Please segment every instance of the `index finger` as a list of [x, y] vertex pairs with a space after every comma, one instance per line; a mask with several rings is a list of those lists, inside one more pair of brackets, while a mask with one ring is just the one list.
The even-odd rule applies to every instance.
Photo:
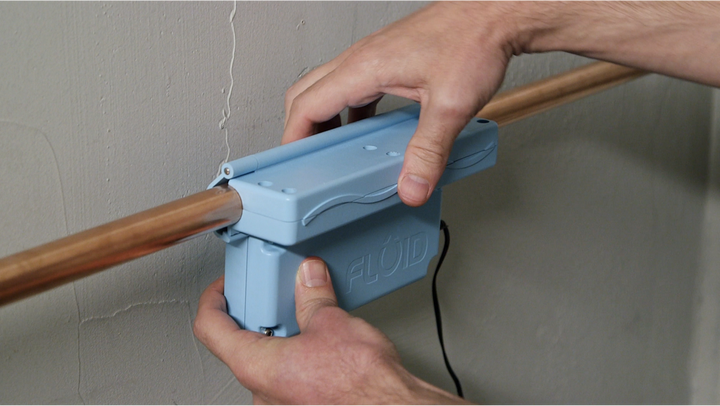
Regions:
[[356, 72], [355, 69], [351, 69], [341, 66], [320, 79], [295, 98], [290, 109], [282, 141], [283, 144], [301, 139], [311, 135], [316, 124], [324, 122], [330, 119], [347, 107], [353, 107], [367, 105], [379, 98], [384, 94], [379, 88], [376, 81], [366, 73]]
[[291, 108], [297, 96], [302, 93], [315, 83], [319, 81], [329, 73], [333, 71], [341, 64], [367, 40], [363, 38], [341, 53], [330, 61], [314, 69], [305, 75], [288, 89], [285, 99], [285, 110], [286, 114], [284, 124], [286, 127]]

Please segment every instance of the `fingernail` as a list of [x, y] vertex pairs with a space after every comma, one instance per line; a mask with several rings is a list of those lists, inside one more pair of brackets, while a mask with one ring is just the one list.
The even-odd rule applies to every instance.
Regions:
[[407, 174], [401, 181], [399, 187], [399, 191], [404, 200], [420, 203], [426, 201], [429, 190], [429, 182], [422, 178], [412, 174]]
[[314, 260], [303, 262], [301, 269], [300, 275], [301, 283], [307, 287], [321, 287], [327, 285], [328, 278], [326, 268], [322, 261]]

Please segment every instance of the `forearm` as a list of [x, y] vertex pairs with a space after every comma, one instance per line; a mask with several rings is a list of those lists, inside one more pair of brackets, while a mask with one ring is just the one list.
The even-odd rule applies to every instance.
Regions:
[[626, 3], [606, 2], [585, 2], [551, 3], [540, 2], [515, 4], [516, 34], [513, 47], [515, 53], [528, 53], [554, 51], [565, 51], [589, 57], [618, 63], [668, 75], [716, 86], [720, 85], [720, 3], [689, 2], [685, 3], [647, 2]]
[[[394, 364], [387, 368], [380, 368], [378, 376], [379, 380], [378, 385], [385, 385], [385, 395], [379, 398], [374, 399], [373, 403], [384, 404], [471, 404], [468, 401], [438, 388], [420, 379], [413, 375], [400, 364]], [[383, 375], [382, 371], [386, 371]]]
[[467, 123], [491, 98], [500, 86], [512, 55], [537, 52], [564, 51], [708, 84], [720, 87], [720, 4], [707, 3], [519, 2], [438, 2], [422, 9], [359, 41], [337, 57], [304, 77], [286, 93], [287, 115], [283, 143], [291, 142], [315, 134], [319, 123], [338, 122], [337, 114], [346, 107], [357, 108], [375, 102], [386, 93], [411, 99], [422, 104], [418, 127], [406, 148], [403, 167], [398, 178], [398, 194], [405, 204], [418, 207], [427, 201], [445, 168], [454, 140]]

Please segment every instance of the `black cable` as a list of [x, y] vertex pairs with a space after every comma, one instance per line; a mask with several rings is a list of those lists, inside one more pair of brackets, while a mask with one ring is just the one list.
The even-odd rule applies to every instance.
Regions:
[[441, 316], [438, 298], [436, 282], [438, 273], [444, 260], [449, 248], [450, 240], [449, 228], [445, 222], [441, 220], [440, 228], [444, 234], [444, 245], [433, 276], [432, 285], [432, 296], [438, 337], [445, 365], [456, 387], [457, 395], [462, 398], [464, 397], [461, 384], [458, 378], [454, 372], [449, 362], [445, 349], [443, 337]]

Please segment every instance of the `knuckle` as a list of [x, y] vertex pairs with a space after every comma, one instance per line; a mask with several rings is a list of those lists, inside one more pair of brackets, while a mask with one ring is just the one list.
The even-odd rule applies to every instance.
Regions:
[[456, 121], [469, 120], [472, 115], [471, 109], [469, 108], [470, 104], [465, 102], [464, 98], [454, 92], [449, 92], [447, 91], [433, 96], [433, 110], [437, 115], [446, 119]]
[[204, 343], [205, 341], [205, 329], [204, 324], [201, 319], [202, 318], [197, 317], [196, 318], [193, 324], [193, 333], [200, 341]]
[[323, 331], [330, 331], [337, 327], [337, 322], [347, 315], [347, 313], [337, 307], [336, 302], [326, 301], [317, 303], [319, 306], [308, 312], [304, 313], [306, 318], [305, 322], [307, 327]]
[[359, 49], [347, 58], [344, 64], [343, 62], [343, 67], [353, 67], [359, 71], [372, 72], [380, 66], [383, 60], [371, 49], [363, 47]]
[[302, 107], [304, 102], [308, 97], [308, 92], [304, 91], [297, 93], [290, 101], [289, 107], [292, 107], [292, 110], [297, 110]]
[[448, 154], [440, 140], [435, 137], [425, 138], [422, 142], [411, 143], [408, 147], [409, 153], [417, 159], [424, 163], [433, 167], [443, 166], [446, 163]]
[[335, 71], [349, 78], [356, 78], [355, 81], [360, 78], [359, 82], [371, 85], [376, 88], [383, 82], [386, 81], [385, 76], [387, 60], [387, 55], [381, 55], [371, 47], [361, 47], [350, 55]]
[[316, 298], [313, 298], [304, 302], [300, 304], [298, 311], [307, 316], [313, 317], [314, 316], [322, 316], [324, 313], [323, 309], [332, 308], [337, 308], [338, 305], [336, 300], [326, 297], [320, 297]]
[[288, 88], [288, 89], [285, 94], [285, 99], [284, 99], [286, 107], [290, 107], [291, 106], [293, 102], [301, 92], [301, 90], [298, 85], [297, 83]]

